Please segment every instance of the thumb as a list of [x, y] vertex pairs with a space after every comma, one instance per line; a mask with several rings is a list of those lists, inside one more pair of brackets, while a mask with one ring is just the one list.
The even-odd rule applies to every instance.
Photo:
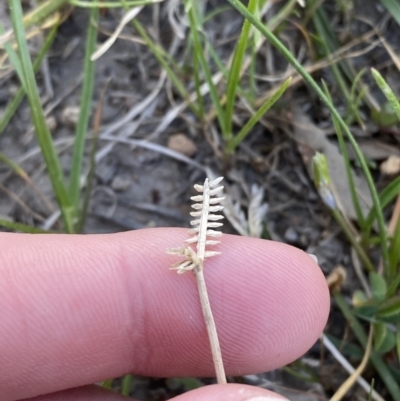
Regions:
[[219, 385], [209, 385], [189, 392], [174, 398], [172, 401], [288, 401], [288, 399], [270, 391], [262, 388], [239, 384], [223, 384]]

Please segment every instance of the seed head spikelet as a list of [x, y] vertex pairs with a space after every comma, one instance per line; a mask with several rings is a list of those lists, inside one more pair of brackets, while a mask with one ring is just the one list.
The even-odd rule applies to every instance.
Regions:
[[[205, 259], [211, 257], [221, 254], [217, 251], [208, 250], [207, 247], [219, 244], [220, 241], [212, 238], [219, 237], [223, 234], [215, 229], [222, 226], [222, 223], [218, 221], [224, 218], [219, 213], [224, 207], [218, 204], [225, 198], [215, 196], [222, 191], [223, 187], [218, 185], [224, 177], [220, 177], [210, 182], [209, 178], [206, 178], [203, 185], [194, 185], [195, 190], [200, 193], [190, 198], [195, 202], [191, 207], [195, 210], [189, 213], [195, 218], [190, 223], [193, 227], [189, 232], [192, 236], [185, 241], [186, 246], [181, 248], [172, 248], [166, 250], [168, 254], [184, 256], [184, 260], [172, 265], [171, 269], [176, 270], [180, 274], [190, 270], [194, 272], [196, 279], [202, 310], [210, 343], [212, 355], [218, 384], [226, 383], [226, 379], [222, 359], [221, 351], [217, 334], [216, 327], [212, 313], [203, 273], [204, 263]], [[195, 249], [191, 248], [195, 243]]]
[[[185, 260], [172, 265], [171, 269], [176, 270], [180, 274], [193, 269], [197, 266], [202, 269], [205, 258], [219, 255], [221, 252], [207, 250], [206, 247], [219, 244], [220, 240], [208, 239], [208, 237], [220, 237], [222, 233], [214, 229], [224, 225], [218, 221], [224, 218], [221, 214], [216, 214], [224, 208], [219, 204], [225, 197], [216, 197], [217, 194], [222, 191], [223, 187], [217, 185], [223, 180], [222, 176], [210, 182], [207, 177], [203, 185], [194, 184], [194, 188], [201, 194], [190, 197], [195, 202], [191, 207], [196, 210], [189, 213], [196, 218], [189, 223], [194, 227], [189, 232], [193, 236], [185, 241], [188, 246], [183, 248], [171, 248], [166, 251], [170, 254], [185, 256]], [[196, 244], [196, 253], [189, 245]]]

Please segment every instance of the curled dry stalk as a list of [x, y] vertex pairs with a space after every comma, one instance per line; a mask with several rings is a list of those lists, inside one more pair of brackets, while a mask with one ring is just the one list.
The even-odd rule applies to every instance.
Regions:
[[[216, 213], [221, 211], [224, 207], [218, 204], [225, 198], [221, 197], [215, 197], [224, 187], [218, 185], [224, 177], [220, 177], [210, 182], [208, 178], [205, 179], [204, 185], [194, 185], [194, 187], [200, 194], [190, 198], [195, 202], [191, 207], [195, 210], [190, 213], [196, 219], [190, 222], [193, 227], [189, 233], [194, 235], [185, 241], [187, 246], [180, 248], [171, 248], [166, 250], [168, 254], [184, 256], [185, 259], [171, 266], [171, 269], [176, 270], [180, 274], [190, 270], [194, 272], [196, 279], [203, 314], [211, 347], [211, 350], [218, 384], [226, 383], [226, 379], [216, 327], [212, 313], [203, 272], [205, 258], [219, 255], [221, 252], [206, 250], [206, 247], [218, 244], [220, 241], [212, 239], [207, 239], [207, 237], [220, 237], [222, 233], [213, 229], [223, 225], [219, 220], [224, 219], [222, 215]], [[196, 243], [196, 251], [190, 246]]]

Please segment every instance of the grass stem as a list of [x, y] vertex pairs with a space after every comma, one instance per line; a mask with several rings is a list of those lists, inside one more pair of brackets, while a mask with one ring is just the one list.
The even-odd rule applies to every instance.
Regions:
[[90, 15], [90, 20], [88, 24], [84, 65], [84, 79], [80, 103], [80, 108], [79, 117], [76, 129], [73, 152], [72, 159], [72, 163], [69, 187], [69, 192], [75, 212], [75, 224], [79, 217], [80, 186], [83, 158], [85, 145], [86, 135], [88, 128], [89, 120], [91, 113], [91, 109], [94, 86], [95, 62], [91, 61], [91, 56], [95, 50], [97, 35], [97, 23], [99, 15], [99, 8], [92, 8]]
[[65, 180], [61, 165], [53, 142], [51, 134], [46, 122], [36, 82], [32, 63], [30, 57], [26, 37], [26, 33], [23, 24], [23, 14], [21, 4], [19, 0], [9, 0], [10, 11], [15, 38], [17, 43], [22, 75], [20, 79], [26, 91], [37, 139], [43, 155], [55, 195], [59, 204], [66, 232], [70, 233], [74, 230], [73, 217], [73, 209], [65, 183]]
[[203, 272], [203, 263], [201, 262], [195, 267], [194, 272], [196, 279], [200, 300], [202, 310], [207, 330], [210, 343], [213, 360], [216, 373], [217, 383], [219, 384], [223, 384], [227, 383], [218, 336], [215, 323], [212, 312], [209, 299]]

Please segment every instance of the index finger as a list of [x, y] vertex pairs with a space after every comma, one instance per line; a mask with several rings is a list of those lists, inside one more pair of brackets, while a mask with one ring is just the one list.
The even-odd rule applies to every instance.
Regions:
[[[0, 256], [0, 387], [4, 401], [23, 398], [91, 383], [130, 372], [150, 376], [211, 376], [213, 371], [210, 349], [193, 276], [189, 273], [179, 276], [167, 268], [175, 259], [165, 253], [165, 248], [179, 246], [187, 237], [187, 229], [150, 229], [120, 234], [75, 236], [69, 235], [44, 235], [0, 234], [3, 250]], [[205, 274], [227, 374], [239, 375], [272, 369], [296, 359], [316, 341], [326, 322], [329, 306], [329, 296], [323, 275], [313, 260], [303, 252], [283, 244], [260, 240], [225, 235], [218, 249], [223, 254], [206, 262]]]

